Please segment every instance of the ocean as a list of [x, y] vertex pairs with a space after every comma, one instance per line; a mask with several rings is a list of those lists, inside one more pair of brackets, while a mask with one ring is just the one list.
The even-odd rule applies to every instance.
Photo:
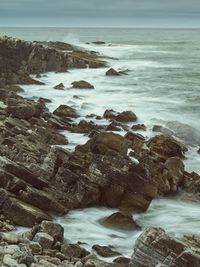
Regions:
[[[48, 73], [40, 79], [46, 84], [42, 86], [30, 85], [22, 86], [26, 90], [22, 95], [33, 98], [44, 97], [52, 100], [48, 107], [52, 111], [61, 104], [66, 104], [75, 107], [81, 115], [80, 119], [91, 113], [102, 115], [106, 109], [111, 108], [117, 111], [131, 110], [135, 112], [139, 118], [138, 123], [144, 123], [147, 127], [147, 131], [141, 133], [148, 137], [155, 134], [152, 130], [153, 125], [161, 125], [173, 131], [175, 137], [187, 145], [188, 149], [184, 163], [188, 171], [195, 171], [200, 174], [200, 154], [197, 153], [200, 143], [200, 29], [149, 29], [71, 28], [0, 28], [1, 35], [6, 35], [32, 41], [64, 41], [87, 49], [96, 51], [105, 56], [109, 66], [117, 69], [128, 70], [128, 75], [117, 77], [108, 77], [104, 75], [108, 67], [97, 69], [73, 69], [66, 73]], [[93, 208], [84, 210], [74, 211], [65, 217], [55, 219], [63, 224], [66, 230], [66, 237], [70, 242], [85, 241], [90, 245], [96, 243], [104, 245], [113, 245], [126, 256], [130, 256], [134, 242], [140, 231], [132, 233], [123, 232], [107, 229], [97, 223], [98, 219], [110, 214], [114, 210]], [[143, 229], [148, 226], [161, 226], [169, 232], [175, 234], [200, 233], [198, 224], [200, 213], [197, 204], [171, 198], [154, 200], [146, 213], [133, 216]], [[69, 140], [68, 149], [72, 149], [78, 144], [84, 144], [87, 140], [87, 136], [63, 132]], [[70, 89], [71, 83], [76, 80], [86, 80], [94, 85], [95, 90], [84, 90]], [[67, 87], [64, 91], [54, 90], [53, 86], [61, 82]], [[99, 45], [93, 44], [92, 41], [104, 41], [106, 44]], [[96, 123], [107, 123], [103, 119], [102, 121]]]

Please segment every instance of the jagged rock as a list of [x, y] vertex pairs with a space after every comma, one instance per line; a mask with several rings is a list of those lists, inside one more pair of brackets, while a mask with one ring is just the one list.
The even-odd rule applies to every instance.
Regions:
[[96, 131], [104, 129], [104, 127], [100, 125], [98, 125], [91, 121], [81, 120], [77, 125], [73, 127], [74, 128], [70, 130], [73, 132], [82, 133], [91, 133], [92, 131]]
[[50, 235], [46, 233], [42, 232], [38, 232], [38, 234], [37, 232], [33, 240], [34, 241], [39, 243], [43, 249], [50, 249], [52, 247], [54, 240], [54, 238]]
[[170, 267], [183, 267], [200, 266], [200, 258], [199, 254], [200, 240], [193, 237], [189, 237], [181, 239], [176, 238], [167, 234], [163, 229], [159, 228], [148, 228], [140, 235], [135, 244], [134, 251], [133, 255], [131, 260], [130, 267], [149, 267], [162, 266], [162, 265]]
[[77, 112], [73, 108], [66, 105], [61, 105], [52, 113], [62, 118], [77, 118], [78, 116]]
[[44, 220], [51, 220], [51, 217], [43, 212], [39, 209], [33, 206], [27, 204], [21, 201], [14, 198], [9, 198], [4, 204], [2, 209], [4, 213], [5, 214], [16, 224], [21, 226], [30, 227], [34, 225], [36, 223], [38, 223]]
[[55, 199], [54, 200], [53, 196], [47, 193], [29, 186], [27, 186], [26, 189], [22, 190], [20, 190], [19, 195], [18, 195], [21, 200], [25, 202], [35, 206], [45, 211], [53, 212], [59, 214], [63, 214], [68, 212], [68, 210]]
[[51, 100], [46, 98], [40, 97], [38, 100], [39, 103], [51, 103], [52, 101]]
[[145, 138], [141, 135], [137, 133], [131, 132], [130, 131], [126, 133], [124, 137], [125, 138], [129, 141], [129, 147], [133, 149], [135, 151], [136, 155], [140, 155], [140, 153], [143, 147], [145, 142]]
[[137, 120], [137, 116], [131, 111], [124, 111], [120, 113], [115, 111], [111, 109], [112, 110], [106, 110], [104, 113], [103, 117], [107, 119], [115, 120], [121, 122], [132, 122]]
[[64, 238], [64, 229], [60, 224], [54, 223], [50, 221], [42, 221], [42, 224], [41, 222], [40, 227], [41, 231], [46, 233], [50, 235], [54, 238], [54, 242], [60, 241], [58, 242], [63, 242]]
[[52, 88], [59, 90], [64, 90], [65, 87], [63, 83], [61, 83], [57, 85]]
[[6, 112], [16, 118], [23, 119], [27, 120], [33, 117], [39, 117], [42, 113], [44, 110], [44, 105], [43, 105], [40, 103], [28, 101], [14, 101], [13, 103], [9, 103], [7, 109], [6, 107]]
[[122, 255], [118, 252], [113, 250], [109, 247], [107, 246], [93, 245], [92, 249], [94, 249], [97, 253], [98, 254], [103, 257], [112, 257]]
[[[68, 51], [67, 47], [70, 46], [62, 42], [62, 45], [57, 42], [36, 42], [32, 43], [4, 36], [0, 38], [0, 57], [2, 58], [0, 66], [0, 84], [37, 84], [39, 85], [44, 83], [35, 80], [30, 77], [29, 78], [29, 74], [35, 74], [52, 71], [65, 71], [69, 68], [86, 68], [87, 66], [96, 68], [104, 66], [105, 62], [98, 59], [97, 55], [91, 53], [87, 51], [79, 50], [71, 45], [72, 50]], [[66, 50], [63, 50], [64, 46]]]
[[120, 135], [114, 133], [108, 132], [103, 132], [94, 136], [89, 142], [91, 151], [94, 153], [99, 154], [113, 154], [113, 155], [118, 153], [123, 156], [125, 156], [127, 155], [128, 147], [128, 143], [125, 138], [124, 138]]
[[108, 71], [107, 70], [105, 74], [107, 75], [105, 76], [120, 76], [121, 74], [119, 72], [112, 68], [111, 67]]
[[108, 217], [100, 220], [100, 223], [105, 226], [108, 227], [116, 229], [129, 230], [134, 230], [139, 229], [139, 227], [134, 221], [131, 215], [129, 214], [124, 214], [120, 212], [115, 212], [117, 213], [114, 213]]
[[151, 153], [156, 157], [163, 161], [166, 161], [168, 158], [173, 157], [177, 157], [182, 158], [184, 157], [184, 153], [186, 150], [186, 149], [182, 144], [177, 141], [172, 137], [165, 135], [159, 135], [154, 137], [153, 137], [147, 142], [147, 146], [149, 147]]
[[82, 89], [94, 89], [94, 86], [88, 82], [83, 80], [79, 80], [81, 81], [75, 81], [71, 83], [73, 87], [73, 88]]

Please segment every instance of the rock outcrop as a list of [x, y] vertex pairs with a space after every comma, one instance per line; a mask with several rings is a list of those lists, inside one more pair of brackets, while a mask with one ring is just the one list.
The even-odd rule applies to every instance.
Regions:
[[157, 266], [176, 267], [183, 267], [200, 266], [200, 257], [199, 252], [200, 244], [200, 240], [199, 236], [187, 236], [183, 238], [179, 239], [169, 235], [161, 228], [148, 228], [140, 235], [136, 242], [130, 265], [130, 267], [153, 267]]
[[11, 84], [43, 84], [39, 81], [30, 78], [29, 74], [36, 74], [51, 71], [66, 71], [70, 68], [80, 68], [93, 67], [95, 68], [104, 66], [105, 62], [99, 60], [96, 54], [76, 48], [70, 45], [64, 43], [58, 42], [36, 42], [32, 43], [8, 37], [0, 37], [0, 85]]

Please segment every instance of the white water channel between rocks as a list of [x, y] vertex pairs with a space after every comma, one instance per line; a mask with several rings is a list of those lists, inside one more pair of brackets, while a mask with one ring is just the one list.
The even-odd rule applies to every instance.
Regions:
[[[151, 74], [155, 72], [163, 72], [166, 68], [172, 71], [182, 67], [179, 63], [169, 64], [153, 60], [146, 59], [134, 59], [134, 55], [142, 53], [160, 54], [159, 55], [170, 53], [155, 46], [117, 45], [105, 45], [100, 46], [90, 45], [84, 45], [85, 49], [96, 50], [107, 56], [117, 57], [117, 60], [112, 59], [108, 59], [108, 65], [117, 69], [129, 69], [128, 75], [117, 77], [108, 77], [104, 75], [108, 67], [97, 69], [73, 69], [66, 73], [47, 73], [38, 79], [46, 84], [44, 85], [26, 85], [21, 87], [26, 91], [21, 95], [35, 99], [42, 97], [50, 99], [52, 102], [47, 105], [50, 111], [54, 111], [59, 105], [64, 104], [74, 107], [79, 113], [81, 117], [76, 120], [89, 119], [84, 117], [92, 113], [102, 116], [105, 110], [109, 108], [118, 111], [132, 110], [138, 117], [137, 123], [144, 123], [147, 127], [147, 132], [138, 132], [148, 137], [154, 135], [152, 128], [154, 124], [162, 125], [173, 131], [175, 136], [185, 143], [189, 148], [184, 162], [187, 170], [200, 173], [200, 155], [197, 154], [198, 145], [200, 144], [200, 126], [196, 118], [191, 119], [191, 111], [187, 114], [186, 110], [182, 111], [183, 106], [186, 101], [184, 96], [175, 95], [172, 90], [165, 93], [161, 92], [161, 87], [156, 89], [155, 83], [151, 83]], [[146, 212], [138, 214], [132, 214], [134, 219], [141, 227], [141, 231], [124, 231], [114, 230], [105, 227], [99, 224], [98, 220], [108, 216], [115, 212], [116, 210], [105, 208], [90, 208], [71, 211], [63, 217], [55, 218], [55, 221], [63, 225], [65, 229], [65, 236], [66, 240], [72, 243], [81, 242], [85, 243], [85, 247], [91, 249], [92, 245], [96, 244], [101, 245], [110, 245], [125, 256], [130, 257], [133, 251], [134, 242], [145, 227], [153, 226], [162, 227], [169, 233], [180, 235], [192, 233], [196, 234], [200, 234], [200, 209], [198, 204], [170, 197], [154, 199]], [[76, 134], [65, 131], [64, 133], [70, 142], [65, 148], [73, 150], [77, 144], [84, 144], [89, 138], [81, 134]], [[94, 90], [71, 89], [71, 82], [79, 80], [86, 80], [95, 86]], [[56, 90], [52, 88], [62, 82], [65, 86], [65, 90]], [[97, 120], [92, 119], [95, 123], [108, 124], [106, 120]]]

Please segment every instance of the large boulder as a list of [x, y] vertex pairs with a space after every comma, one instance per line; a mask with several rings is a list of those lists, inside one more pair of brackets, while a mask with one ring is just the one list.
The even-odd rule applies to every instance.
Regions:
[[62, 118], [77, 118], [78, 116], [78, 115], [74, 108], [71, 107], [66, 105], [61, 105], [52, 113]]
[[129, 111], [117, 112], [111, 109], [112, 110], [106, 110], [103, 115], [104, 118], [112, 120], [115, 120], [119, 122], [133, 122], [137, 120], [137, 117], [135, 113], [131, 111]]
[[51, 220], [51, 216], [48, 215], [38, 208], [35, 207], [19, 200], [15, 198], [9, 198], [4, 204], [2, 209], [4, 214], [8, 216], [14, 223], [21, 226], [30, 227], [44, 220]]
[[182, 158], [184, 157], [184, 153], [186, 150], [186, 148], [179, 142], [172, 137], [167, 135], [158, 135], [154, 137], [153, 137], [147, 142], [147, 146], [148, 146], [152, 154], [153, 155], [162, 161], [166, 161], [168, 158], [173, 157], [177, 157]]
[[129, 214], [124, 214], [120, 212], [115, 212], [117, 213], [114, 213], [108, 217], [100, 220], [100, 223], [105, 226], [111, 228], [115, 229], [128, 230], [134, 230], [139, 229], [139, 227], [134, 221], [131, 215]]
[[154, 266], [183, 267], [200, 266], [200, 257], [199, 253], [200, 245], [200, 237], [187, 237], [183, 239], [179, 239], [169, 235], [161, 228], [148, 228], [140, 235], [135, 244], [134, 251], [133, 255], [131, 260], [130, 267], [156, 267]]
[[23, 119], [27, 120], [33, 117], [39, 117], [42, 113], [44, 110], [44, 105], [40, 103], [28, 101], [13, 101], [15, 102], [8, 103], [8, 108], [7, 106], [6, 111], [14, 117], [16, 118]]
[[94, 89], [94, 86], [88, 82], [83, 80], [79, 80], [81, 81], [75, 81], [71, 83], [73, 88], [78, 89]]
[[48, 234], [54, 238], [54, 242], [57, 242], [58, 241], [62, 243], [64, 239], [64, 229], [60, 224], [54, 223], [50, 221], [42, 221], [42, 223], [40, 225], [40, 230], [43, 232]]

